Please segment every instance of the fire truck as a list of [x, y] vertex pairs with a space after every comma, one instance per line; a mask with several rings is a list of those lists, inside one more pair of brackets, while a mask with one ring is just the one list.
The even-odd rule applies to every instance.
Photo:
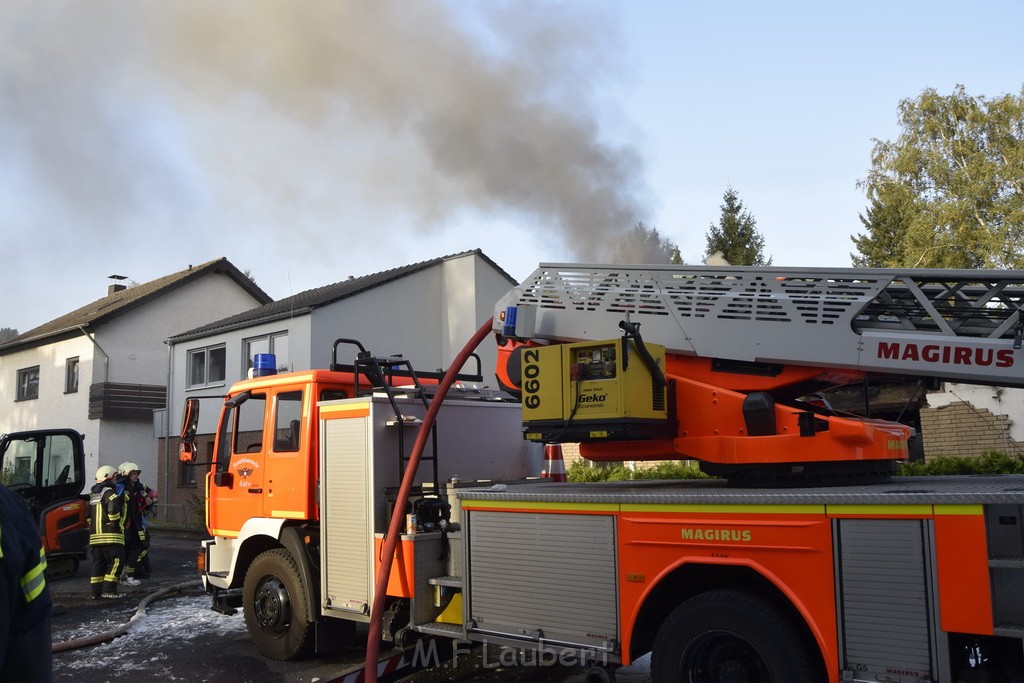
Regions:
[[[380, 639], [431, 664], [427, 643], [482, 644], [534, 655], [533, 661], [585, 662], [591, 680], [613, 680], [615, 668], [649, 655], [653, 681], [1024, 681], [1024, 478], [1012, 475], [977, 477], [891, 477], [895, 464], [906, 459], [913, 429], [894, 422], [835, 413], [821, 392], [875, 375], [1024, 387], [1024, 272], [545, 264], [497, 303], [495, 312], [445, 374], [425, 381], [399, 356], [376, 357], [360, 348], [354, 364], [330, 369], [260, 376], [235, 384], [226, 394], [206, 483], [208, 539], [201, 544], [201, 573], [216, 610], [242, 609], [253, 641], [269, 657], [287, 660], [326, 646], [360, 622], [369, 624], [366, 679], [375, 680]], [[711, 477], [693, 480], [576, 484], [537, 480], [536, 451], [576, 442], [583, 456], [594, 461], [693, 460]], [[499, 348], [498, 393], [457, 376], [473, 347], [493, 333]], [[193, 461], [198, 401], [186, 402], [181, 458]]]

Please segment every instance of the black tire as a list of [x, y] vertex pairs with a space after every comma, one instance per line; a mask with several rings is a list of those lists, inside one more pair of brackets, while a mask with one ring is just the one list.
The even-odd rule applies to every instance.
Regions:
[[767, 601], [742, 591], [722, 589], [700, 594], [684, 602], [671, 613], [659, 629], [654, 642], [651, 663], [652, 683], [814, 683], [823, 679], [818, 657], [811, 652], [805, 639], [789, 618]]
[[254, 560], [246, 574], [243, 586], [243, 610], [247, 629], [258, 649], [269, 658], [280, 660], [290, 660], [307, 656], [312, 652], [314, 628], [307, 615], [309, 597], [301, 582], [297, 565], [289, 553], [282, 548], [263, 552]]

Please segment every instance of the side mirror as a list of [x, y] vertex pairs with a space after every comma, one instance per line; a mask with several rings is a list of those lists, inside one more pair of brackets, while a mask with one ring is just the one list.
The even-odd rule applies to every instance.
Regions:
[[196, 459], [195, 443], [189, 443], [182, 441], [179, 446], [179, 461], [185, 463], [193, 463]]
[[179, 450], [179, 460], [182, 462], [194, 462], [196, 457], [196, 450], [195, 439], [198, 427], [200, 402], [197, 398], [191, 398], [186, 400], [185, 404]]
[[214, 485], [218, 487], [231, 487], [233, 481], [233, 477], [231, 471], [219, 471], [214, 474]]

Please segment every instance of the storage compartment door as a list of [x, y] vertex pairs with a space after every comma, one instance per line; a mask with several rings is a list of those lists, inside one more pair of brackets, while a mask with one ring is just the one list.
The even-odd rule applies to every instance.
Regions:
[[933, 680], [932, 605], [929, 587], [931, 574], [923, 521], [915, 519], [840, 519], [838, 523], [840, 586], [839, 606], [842, 632], [844, 670], [853, 674], [850, 680], [871, 682], [893, 680], [909, 683]]
[[468, 612], [473, 632], [494, 634], [535, 641], [539, 640], [604, 649], [612, 647], [618, 636], [614, 517], [603, 515], [550, 514], [510, 512], [473, 511], [468, 514], [469, 552]]
[[322, 420], [320, 509], [322, 524], [322, 608], [325, 613], [340, 611], [367, 615], [372, 598], [372, 530], [370, 526], [369, 494], [370, 486], [367, 456], [369, 445], [369, 417], [348, 417]]

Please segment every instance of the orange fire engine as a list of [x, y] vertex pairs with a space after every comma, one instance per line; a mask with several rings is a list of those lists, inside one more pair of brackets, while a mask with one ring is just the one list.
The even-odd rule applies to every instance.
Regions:
[[[203, 578], [218, 610], [241, 606], [255, 644], [271, 658], [293, 659], [328, 641], [338, 624], [370, 623], [369, 660], [375, 663], [379, 636], [426, 665], [441, 663], [425, 636], [504, 647], [591, 666], [588, 678], [610, 681], [614, 668], [650, 653], [654, 681], [1013, 681], [1024, 677], [1024, 477], [889, 478], [895, 463], [906, 458], [913, 430], [897, 423], [834, 414], [815, 392], [876, 374], [1024, 387], [1022, 354], [1024, 277], [1022, 272], [545, 265], [498, 303], [495, 317], [473, 341], [493, 330], [501, 349], [498, 377], [505, 393], [465, 389], [458, 400], [444, 399], [454, 375], [429, 388], [409, 369], [397, 380], [400, 359], [361, 353], [353, 367], [256, 377], [233, 386], [226, 397], [206, 485], [209, 540], [203, 542]], [[535, 480], [540, 445], [573, 441], [590, 460], [694, 459], [714, 480], [558, 485]], [[183, 458], [193, 459], [196, 402], [190, 401], [183, 437]]]

